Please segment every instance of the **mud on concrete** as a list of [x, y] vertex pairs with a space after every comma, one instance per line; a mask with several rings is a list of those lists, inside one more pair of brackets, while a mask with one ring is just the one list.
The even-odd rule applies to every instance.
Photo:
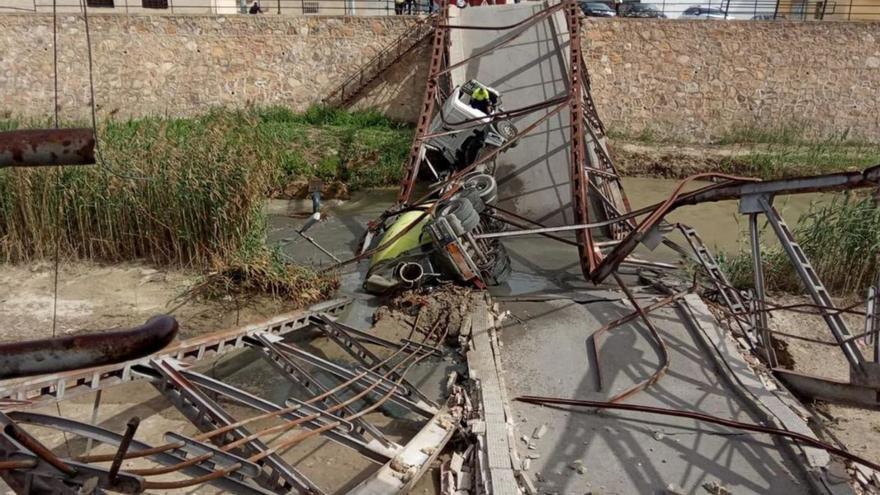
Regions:
[[471, 311], [472, 300], [471, 295], [474, 290], [450, 284], [446, 284], [435, 287], [409, 290], [397, 294], [376, 311], [374, 315], [374, 324], [380, 325], [383, 320], [391, 320], [397, 322], [403, 322], [414, 330], [414, 334], [425, 335], [433, 335], [444, 329], [449, 329], [447, 336], [450, 340], [457, 338], [460, 330]]
[[[816, 418], [821, 424], [817, 434], [829, 437], [820, 430], [825, 429], [844, 444], [848, 450], [873, 462], [880, 462], [880, 411], [849, 405], [816, 402], [812, 405], [817, 414]], [[848, 363], [838, 347], [803, 341], [776, 333], [775, 338], [785, 353], [785, 361], [780, 359], [781, 366], [800, 372], [845, 381], [849, 379]], [[833, 336], [821, 316], [817, 314], [807, 314], [784, 311], [770, 313], [769, 324], [771, 330], [822, 341], [834, 342]], [[777, 294], [770, 298], [770, 302], [781, 305], [812, 303], [809, 297]], [[851, 314], [842, 314], [843, 318], [853, 334], [860, 332], [864, 324], [863, 317]], [[867, 357], [873, 356], [871, 348], [860, 339], [856, 339], [861, 351]], [[835, 298], [834, 303], [839, 307], [847, 307], [856, 300]]]

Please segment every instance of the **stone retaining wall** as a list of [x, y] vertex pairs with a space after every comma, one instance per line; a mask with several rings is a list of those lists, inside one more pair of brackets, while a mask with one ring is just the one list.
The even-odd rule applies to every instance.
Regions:
[[[614, 132], [704, 142], [743, 128], [771, 129], [797, 127], [812, 135], [844, 135], [880, 142], [880, 23], [851, 22], [760, 22], [603, 19], [586, 21], [584, 41], [597, 106], [608, 127]], [[100, 118], [162, 114], [185, 115], [204, 111], [212, 106], [281, 104], [300, 110], [320, 100], [331, 88], [417, 20], [410, 17], [347, 17], [148, 15], [90, 15], [96, 94]], [[39, 14], [0, 15], [0, 116], [49, 117], [52, 112], [52, 17]], [[59, 17], [59, 84], [62, 119], [89, 121], [89, 92], [85, 35], [82, 16], [66, 14]], [[397, 119], [414, 121], [423, 92], [428, 60], [427, 46], [407, 54], [401, 63], [373, 85], [354, 106], [379, 108]]]
[[[411, 17], [335, 17], [156, 15], [89, 15], [96, 93], [100, 115], [122, 117], [155, 114], [188, 115], [216, 106], [257, 104], [262, 105], [279, 104], [301, 109], [319, 100], [332, 87], [416, 21]], [[0, 15], [0, 114], [44, 117], [52, 114], [53, 80], [52, 17], [38, 14]], [[89, 120], [89, 87], [85, 32], [82, 15], [59, 16], [59, 87], [62, 119]], [[399, 118], [412, 119], [388, 98], [376, 100], [390, 108], [389, 113]], [[384, 84], [386, 92], [398, 87], [403, 78]], [[416, 92], [421, 95], [424, 81]]]
[[844, 135], [880, 142], [880, 22], [775, 22], [602, 19], [586, 22], [584, 42], [597, 107], [609, 128], [617, 132], [704, 141], [744, 128], [771, 130], [795, 128], [809, 135], [834, 136]]

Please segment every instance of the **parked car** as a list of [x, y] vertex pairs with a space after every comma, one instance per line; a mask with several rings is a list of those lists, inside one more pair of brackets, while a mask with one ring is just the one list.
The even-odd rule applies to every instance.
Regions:
[[615, 11], [605, 3], [597, 2], [581, 2], [580, 6], [585, 16], [592, 17], [614, 17], [617, 15]]
[[639, 3], [624, 3], [619, 6], [618, 15], [622, 17], [637, 18], [666, 18], [666, 15], [651, 4]]
[[715, 7], [693, 6], [685, 10], [680, 17], [682, 19], [707, 19], [724, 20], [729, 18], [728, 14], [722, 9]]

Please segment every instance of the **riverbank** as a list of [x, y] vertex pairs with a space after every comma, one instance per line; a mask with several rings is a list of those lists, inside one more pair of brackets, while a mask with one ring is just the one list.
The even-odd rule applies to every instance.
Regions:
[[811, 143], [792, 141], [735, 142], [727, 141], [717, 144], [663, 143], [624, 137], [616, 137], [610, 143], [612, 156], [620, 173], [626, 176], [657, 177], [679, 179], [699, 173], [714, 172], [753, 177], [768, 180], [846, 171], [860, 170], [870, 166], [880, 164], [880, 146], [864, 143], [833, 140]]
[[[208, 301], [181, 297], [201, 278], [201, 274], [190, 270], [160, 269], [138, 263], [121, 263], [110, 266], [80, 261], [61, 264], [58, 275], [57, 314], [57, 335], [120, 329], [141, 325], [152, 316], [172, 312], [181, 325], [178, 338], [186, 338], [260, 321], [297, 308], [293, 301], [266, 297], [252, 298], [246, 301]], [[16, 265], [0, 264], [0, 319], [4, 324], [0, 331], [0, 342], [52, 337], [54, 289], [54, 266], [46, 263]]]

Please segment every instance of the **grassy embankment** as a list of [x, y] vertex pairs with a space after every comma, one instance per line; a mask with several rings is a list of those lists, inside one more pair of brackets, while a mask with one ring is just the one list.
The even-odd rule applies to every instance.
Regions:
[[[797, 222], [793, 233], [813, 266], [829, 290], [839, 295], [864, 295], [879, 269], [877, 256], [880, 251], [880, 210], [872, 197], [862, 194], [851, 194], [838, 195], [829, 203], [814, 208]], [[803, 288], [792, 267], [788, 258], [774, 240], [771, 246], [762, 249], [766, 284], [769, 289], [802, 294]], [[752, 287], [753, 272], [751, 255], [747, 251], [734, 254], [722, 255], [720, 261], [730, 276], [732, 284], [742, 288]]]
[[[283, 262], [278, 253], [265, 246], [266, 218], [263, 208], [264, 199], [294, 179], [316, 176], [329, 180], [341, 179], [354, 188], [384, 185], [396, 181], [412, 132], [371, 112], [345, 113], [314, 109], [299, 115], [284, 109], [271, 108], [236, 111], [216, 111], [197, 118], [147, 118], [124, 122], [108, 122], [99, 132], [103, 163], [99, 166], [63, 168], [59, 176], [54, 168], [10, 169], [0, 170], [0, 262], [23, 262], [52, 259], [58, 234], [61, 255], [66, 259], [112, 262], [144, 260], [157, 265], [196, 269], [212, 273], [203, 289], [210, 292], [269, 292], [307, 304], [328, 296], [336, 287], [336, 280]], [[2, 129], [27, 127], [15, 121], [0, 122]]]
[[621, 172], [628, 175], [643, 175], [679, 178], [699, 172], [718, 172], [755, 177], [766, 180], [862, 169], [880, 163], [880, 145], [851, 138], [845, 135], [814, 140], [804, 138], [800, 127], [792, 125], [773, 129], [747, 127], [732, 130], [707, 144], [679, 143], [659, 139], [655, 133], [648, 131], [635, 135], [629, 135], [611, 132], [614, 152]]
[[[651, 175], [678, 178], [700, 172], [719, 172], [756, 177], [767, 180], [862, 169], [880, 164], [880, 145], [841, 136], [817, 140], [804, 139], [802, 129], [794, 125], [774, 129], [744, 128], [732, 130], [709, 144], [673, 143], [661, 140], [652, 131], [633, 136], [612, 133], [619, 167], [624, 174]], [[794, 233], [820, 277], [830, 290], [840, 295], [863, 295], [878, 269], [876, 256], [880, 248], [880, 212], [870, 197], [855, 193], [835, 195], [831, 202], [814, 206], [810, 213], [797, 222]], [[775, 240], [763, 252], [766, 286], [771, 290], [802, 293], [803, 289], [787, 258]], [[722, 253], [720, 258], [733, 283], [742, 288], [752, 287], [751, 253], [744, 251], [736, 253]]]

